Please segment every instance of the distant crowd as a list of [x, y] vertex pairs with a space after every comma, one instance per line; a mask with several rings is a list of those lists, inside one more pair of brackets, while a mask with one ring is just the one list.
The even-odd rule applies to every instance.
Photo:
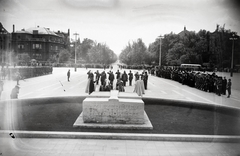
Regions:
[[221, 77], [214, 73], [210, 74], [209, 73], [193, 71], [189, 70], [176, 68], [177, 69], [171, 68], [164, 68], [154, 69], [154, 68], [150, 70], [151, 74], [155, 74], [156, 76], [164, 78], [173, 80], [178, 82], [184, 85], [187, 85], [191, 87], [194, 87], [200, 90], [207, 92], [214, 93], [220, 96], [222, 95], [226, 95], [226, 91], [228, 91], [228, 95], [227, 97], [229, 98], [231, 94], [231, 88], [232, 84], [231, 79], [228, 79], [227, 81], [226, 77]]

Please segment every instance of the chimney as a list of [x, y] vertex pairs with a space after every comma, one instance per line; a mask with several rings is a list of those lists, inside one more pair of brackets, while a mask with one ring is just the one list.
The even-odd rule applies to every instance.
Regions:
[[15, 25], [13, 25], [13, 34], [15, 31]]
[[70, 36], [70, 29], [68, 29], [68, 36]]

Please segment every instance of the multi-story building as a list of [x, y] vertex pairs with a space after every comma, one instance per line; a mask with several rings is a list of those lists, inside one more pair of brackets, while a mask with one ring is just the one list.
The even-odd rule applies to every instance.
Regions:
[[15, 28], [13, 24], [12, 41], [12, 48], [17, 55], [20, 62], [23, 61], [26, 56], [27, 56], [31, 59], [35, 59], [39, 62], [53, 61], [58, 59], [59, 55], [61, 49], [65, 49], [68, 48], [69, 44], [70, 34], [70, 30], [66, 33], [58, 31], [56, 32], [52, 31], [48, 28], [41, 27], [37, 26], [38, 27], [32, 27], [27, 29], [23, 29], [15, 32]]
[[3, 26], [1, 22], [0, 25], [0, 57], [1, 57], [0, 61], [1, 63], [5, 63], [7, 52], [10, 51], [11, 47], [11, 33], [9, 33]]

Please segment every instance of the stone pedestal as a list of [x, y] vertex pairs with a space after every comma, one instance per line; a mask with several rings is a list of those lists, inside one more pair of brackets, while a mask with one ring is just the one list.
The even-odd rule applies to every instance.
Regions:
[[132, 98], [126, 93], [119, 97], [119, 93], [117, 90], [113, 90], [110, 92], [95, 92], [91, 95], [86, 98], [82, 103], [83, 111], [78, 118], [74, 124], [74, 127], [79, 127], [104, 128], [137, 129], [152, 129], [152, 126], [144, 110], [144, 103], [141, 98], [138, 97], [137, 94], [132, 93]]

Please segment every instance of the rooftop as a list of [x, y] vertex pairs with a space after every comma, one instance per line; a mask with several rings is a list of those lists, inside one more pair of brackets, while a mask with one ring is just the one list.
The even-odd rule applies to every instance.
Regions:
[[15, 32], [18, 33], [23, 33], [34, 34], [35, 30], [36, 32], [37, 30], [38, 34], [48, 35], [52, 35], [59, 36], [57, 34], [52, 31], [48, 28], [41, 27], [37, 26], [38, 27], [31, 27], [27, 29], [23, 29], [19, 31], [19, 30]]

